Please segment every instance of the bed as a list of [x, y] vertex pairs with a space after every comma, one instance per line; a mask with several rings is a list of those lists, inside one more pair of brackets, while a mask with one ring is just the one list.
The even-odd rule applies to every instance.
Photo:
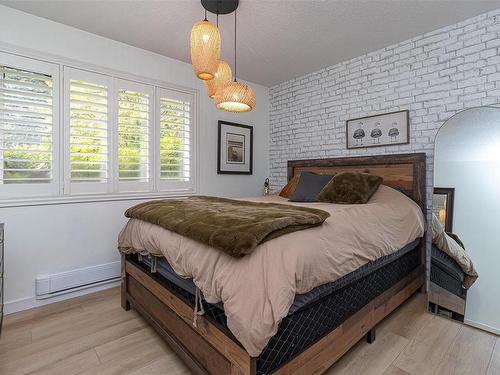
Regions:
[[[251, 356], [229, 330], [224, 307], [219, 304], [205, 304], [205, 315], [198, 317], [196, 327], [193, 323], [193, 309], [196, 299], [188, 280], [176, 278], [168, 268], [168, 262], [153, 262], [146, 257], [130, 254], [122, 256], [122, 307], [128, 309], [132, 306], [142, 314], [195, 373], [206, 374], [300, 374], [321, 373], [325, 371], [363, 336], [368, 335], [369, 340], [374, 340], [374, 326], [415, 292], [424, 286], [424, 247], [422, 238], [408, 243], [397, 251], [369, 262], [333, 282], [313, 288], [314, 295], [304, 293], [305, 302], [296, 297], [288, 314], [281, 319], [277, 330], [257, 356]], [[425, 154], [404, 154], [382, 156], [288, 161], [288, 179], [305, 171], [324, 173], [336, 173], [342, 171], [355, 171], [375, 174], [384, 178], [384, 184], [400, 191], [410, 197], [424, 210]]]

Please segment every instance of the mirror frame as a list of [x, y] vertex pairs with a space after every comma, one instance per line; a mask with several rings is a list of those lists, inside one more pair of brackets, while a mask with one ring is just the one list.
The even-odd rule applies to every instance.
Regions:
[[[472, 326], [476, 326], [466, 321], [465, 314], [467, 297], [467, 293], [463, 302], [454, 298], [450, 299], [446, 294], [443, 294], [443, 300], [447, 302], [444, 306], [439, 303], [441, 297], [439, 293], [433, 290], [431, 279], [432, 256], [431, 246], [432, 248], [432, 230], [429, 222], [428, 230], [431, 240], [428, 234], [427, 251], [427, 289], [428, 305], [429, 311], [436, 313], [439, 305], [450, 311], [450, 317], [458, 321], [463, 322]], [[436, 149], [437, 143], [440, 133], [444, 126], [454, 118], [464, 112], [477, 109], [491, 109], [500, 110], [500, 103], [489, 105], [468, 107], [458, 111], [441, 123], [434, 137], [434, 143], [432, 161], [432, 193], [441, 194], [447, 194], [447, 201], [446, 205], [447, 215], [445, 221], [445, 232], [452, 232], [454, 203], [454, 196], [455, 188], [447, 187], [435, 187], [436, 167], [435, 169], [436, 157]], [[433, 200], [431, 198], [430, 207], [431, 216], [434, 209]], [[453, 303], [457, 304], [458, 309], [449, 308]], [[434, 304], [435, 310], [430, 310], [431, 304]], [[458, 311], [463, 308], [463, 312]]]

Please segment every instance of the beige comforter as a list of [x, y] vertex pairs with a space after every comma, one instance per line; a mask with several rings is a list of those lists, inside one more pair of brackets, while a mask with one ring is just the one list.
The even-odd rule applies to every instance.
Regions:
[[432, 243], [436, 245], [438, 249], [444, 252], [455, 260], [464, 273], [464, 279], [463, 284], [464, 288], [469, 289], [477, 279], [478, 275], [470, 258], [463, 248], [451, 237], [444, 231], [446, 230], [434, 213], [432, 216]]
[[159, 256], [164, 256], [178, 275], [191, 278], [209, 303], [223, 302], [229, 328], [251, 356], [258, 356], [269, 340], [277, 331], [279, 323], [287, 314], [296, 294], [306, 293], [315, 287], [335, 280], [374, 260], [398, 250], [424, 233], [424, 218], [418, 205], [402, 194], [386, 186], [381, 186], [368, 203], [363, 205], [340, 205], [328, 203], [292, 203], [279, 196], [272, 196], [246, 199], [252, 201], [286, 203], [317, 208], [328, 211], [331, 215], [322, 226], [284, 235], [259, 245], [251, 255], [236, 259], [215, 249], [152, 224], [135, 219], [130, 219], [119, 236], [119, 246]]

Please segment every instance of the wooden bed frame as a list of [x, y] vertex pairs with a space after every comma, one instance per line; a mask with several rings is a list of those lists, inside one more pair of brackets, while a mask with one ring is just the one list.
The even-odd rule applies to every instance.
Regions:
[[[252, 375], [256, 374], [256, 358], [251, 357], [234, 337], [209, 317], [199, 316], [197, 327], [192, 325], [193, 307], [185, 302], [156, 277], [132, 262], [128, 256], [122, 255], [122, 306], [126, 311], [132, 306], [147, 319], [163, 338], [195, 374], [231, 374]], [[324, 372], [365, 335], [371, 333], [376, 324], [384, 318], [424, 285], [425, 246], [423, 239], [420, 244], [421, 258], [421, 265], [402, 280], [374, 299], [332, 331], [295, 356], [273, 373], [278, 375], [293, 374], [320, 374]], [[375, 156], [288, 161], [288, 179], [305, 171], [313, 171], [321, 173], [337, 173], [341, 171], [357, 171], [379, 175], [384, 178], [384, 184], [402, 190], [419, 204], [425, 214], [425, 153]]]
[[465, 313], [466, 303], [466, 293], [465, 298], [461, 298], [435, 283], [431, 281], [429, 283], [428, 295], [429, 311], [432, 311], [434, 313], [439, 313], [440, 308], [444, 308], [449, 311], [453, 319], [463, 322]]

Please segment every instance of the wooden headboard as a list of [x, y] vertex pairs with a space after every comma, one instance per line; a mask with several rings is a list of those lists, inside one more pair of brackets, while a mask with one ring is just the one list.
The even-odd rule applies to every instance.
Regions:
[[393, 188], [401, 190], [419, 204], [425, 215], [425, 197], [426, 157], [425, 153], [412, 153], [410, 154], [401, 154], [338, 158], [295, 160], [288, 161], [288, 179], [305, 171], [309, 171], [324, 174], [332, 174], [342, 172], [359, 172], [368, 173], [380, 176], [384, 179], [384, 184]]

